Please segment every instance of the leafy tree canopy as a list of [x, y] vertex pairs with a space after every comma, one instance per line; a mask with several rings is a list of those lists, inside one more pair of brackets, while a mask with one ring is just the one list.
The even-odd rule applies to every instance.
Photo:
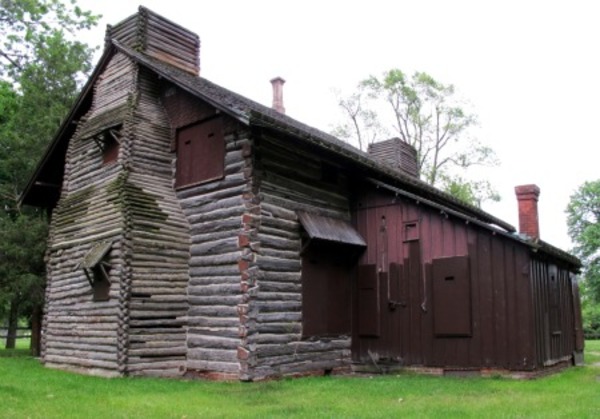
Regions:
[[0, 109], [11, 111], [2, 113], [0, 129], [0, 199], [3, 207], [16, 211], [18, 197], [39, 158], [70, 108], [86, 73], [90, 72], [93, 49], [75, 39], [74, 34], [78, 31], [89, 28], [96, 24], [99, 17], [79, 8], [73, 0], [66, 4], [57, 0], [0, 0], [0, 39], [4, 40], [0, 45], [0, 75], [5, 78], [0, 84]]
[[361, 149], [373, 142], [396, 136], [414, 147], [417, 151], [419, 172], [422, 179], [432, 185], [441, 187], [458, 198], [478, 206], [485, 200], [500, 200], [488, 181], [470, 180], [465, 176], [467, 169], [477, 165], [496, 165], [498, 161], [492, 149], [480, 143], [469, 134], [477, 122], [475, 115], [467, 111], [465, 106], [456, 95], [454, 86], [443, 84], [424, 72], [416, 72], [410, 77], [398, 69], [392, 69], [383, 73], [381, 77], [371, 76], [359, 83], [355, 92], [338, 101], [347, 121], [333, 131], [335, 135], [358, 144]]
[[[95, 15], [89, 11], [84, 11], [72, 0], [65, 2], [58, 0], [0, 0], [0, 37], [3, 41], [0, 46], [0, 75], [7, 77], [14, 82], [18, 82], [22, 71], [29, 64], [42, 61], [39, 52], [48, 44], [56, 44], [56, 36], [65, 39], [65, 33], [73, 35], [84, 29], [89, 29], [98, 23], [99, 15]], [[65, 45], [79, 49], [88, 49], [86, 45], [72, 37]]]
[[[44, 151], [70, 109], [82, 82], [91, 69], [92, 49], [76, 39], [75, 34], [96, 24], [99, 16], [80, 9], [74, 0], [63, 2], [56, 0], [0, 0], [0, 238], [0, 323], [8, 313], [9, 331], [15, 329], [18, 316], [28, 315], [35, 306], [41, 303], [44, 285], [44, 267], [43, 258], [47, 233], [47, 225], [45, 213], [32, 208], [21, 208], [17, 205], [20, 194]], [[15, 343], [7, 341], [7, 347]]]
[[600, 304], [600, 179], [593, 181], [589, 181], [580, 186], [571, 197], [567, 209], [567, 218], [568, 232], [575, 246], [574, 252], [582, 261], [584, 265], [583, 277], [585, 284], [586, 297], [593, 299], [596, 303]]

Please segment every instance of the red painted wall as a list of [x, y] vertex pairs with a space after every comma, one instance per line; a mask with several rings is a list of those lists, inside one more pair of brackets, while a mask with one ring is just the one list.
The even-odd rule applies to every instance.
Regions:
[[[457, 368], [496, 368], [516, 370], [530, 370], [542, 365], [540, 346], [544, 336], [537, 319], [544, 314], [534, 315], [534, 311], [548, 309], [532, 303], [540, 294], [538, 277], [532, 267], [529, 247], [516, 241], [419, 203], [380, 189], [369, 188], [358, 195], [353, 212], [353, 221], [369, 245], [359, 262], [359, 273], [372, 268], [378, 271], [378, 309], [365, 312], [372, 304], [361, 303], [362, 291], [356, 287], [353, 298], [353, 324], [358, 325], [360, 316], [372, 315], [378, 320], [379, 336], [361, 335], [355, 326], [353, 332], [353, 357], [355, 361], [372, 362], [373, 356], [381, 362], [396, 362], [406, 365]], [[572, 305], [565, 296], [562, 307], [565, 341], [553, 346], [552, 357], [569, 355], [573, 349], [572, 328]], [[443, 266], [458, 266], [458, 271], [464, 270], [457, 256], [468, 256], [468, 282], [455, 281], [457, 289], [451, 286], [455, 273], [444, 275]], [[454, 313], [463, 324], [454, 335], [444, 336], [448, 319], [437, 317]], [[444, 298], [448, 290], [455, 290], [454, 298]], [[470, 322], [470, 330], [464, 327], [465, 321]], [[532, 275], [538, 287], [534, 289]]]

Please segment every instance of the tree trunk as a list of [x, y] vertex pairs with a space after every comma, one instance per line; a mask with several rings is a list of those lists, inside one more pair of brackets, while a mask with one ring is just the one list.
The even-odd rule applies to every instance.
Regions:
[[41, 328], [43, 311], [41, 304], [36, 304], [33, 309], [31, 317], [31, 338], [30, 347], [31, 355], [35, 357], [40, 357], [41, 332]]
[[18, 303], [16, 299], [11, 302], [9, 314], [8, 327], [7, 333], [6, 344], [5, 349], [13, 349], [15, 348], [17, 332], [18, 322]]

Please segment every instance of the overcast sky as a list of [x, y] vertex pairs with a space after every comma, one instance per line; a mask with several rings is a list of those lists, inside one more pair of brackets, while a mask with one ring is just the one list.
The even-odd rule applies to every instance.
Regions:
[[600, 61], [598, 57], [600, 4], [594, 1], [512, 1], [425, 1], [367, 1], [171, 0], [79, 0], [80, 6], [104, 15], [99, 29], [84, 37], [91, 43], [102, 44], [106, 23], [114, 24], [136, 12], [140, 4], [198, 33], [201, 40], [201, 75], [223, 86], [269, 106], [271, 102], [270, 78], [281, 76], [285, 79], [284, 100], [288, 115], [328, 132], [342, 119], [333, 90], [351, 91], [359, 80], [395, 67], [407, 72], [425, 71], [441, 82], [454, 84], [462, 97], [467, 98], [480, 120], [477, 137], [495, 150], [503, 164], [483, 172], [502, 195], [501, 203], [483, 206], [488, 211], [518, 227], [514, 185], [534, 183], [540, 186], [540, 230], [543, 239], [566, 250], [570, 247], [564, 210], [573, 191], [585, 181], [599, 179], [597, 118], [600, 95]]

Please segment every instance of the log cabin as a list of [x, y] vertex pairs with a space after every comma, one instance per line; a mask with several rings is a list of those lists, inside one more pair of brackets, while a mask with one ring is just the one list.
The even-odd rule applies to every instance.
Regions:
[[419, 180], [414, 149], [397, 139], [374, 143], [367, 153], [285, 115], [282, 94], [283, 78], [273, 78], [274, 106], [269, 108], [217, 85], [200, 76], [199, 36], [141, 6], [136, 14], [107, 29], [104, 55], [45, 153], [22, 196], [22, 203], [49, 209], [51, 216], [47, 253], [47, 283], [42, 328], [41, 359], [46, 366], [108, 376], [192, 376], [250, 381], [282, 376], [357, 371], [384, 372], [408, 368], [438, 373], [497, 371], [530, 376], [582, 361], [583, 341], [577, 281], [580, 260], [540, 239], [537, 215], [538, 188], [533, 184], [516, 187], [520, 210], [520, 230]]

